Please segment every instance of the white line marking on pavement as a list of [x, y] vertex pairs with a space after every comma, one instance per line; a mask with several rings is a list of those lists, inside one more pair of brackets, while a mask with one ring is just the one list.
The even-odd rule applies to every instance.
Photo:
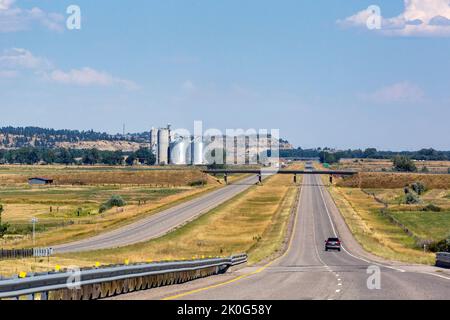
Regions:
[[448, 280], [450, 280], [450, 278], [448, 277], [447, 277], [440, 275], [428, 272], [423, 272], [426, 274], [427, 274], [438, 277]]
[[[405, 270], [404, 270], [389, 266], [378, 263], [364, 259], [365, 258], [358, 257], [352, 254], [343, 246], [342, 245], [342, 249], [349, 255], [356, 259], [358, 259], [367, 263], [378, 265], [383, 267], [392, 269], [401, 272], [405, 272]], [[331, 225], [335, 236], [337, 237], [336, 231], [327, 204], [325, 198], [323, 194], [322, 187], [319, 187], [319, 189], [325, 208]]]

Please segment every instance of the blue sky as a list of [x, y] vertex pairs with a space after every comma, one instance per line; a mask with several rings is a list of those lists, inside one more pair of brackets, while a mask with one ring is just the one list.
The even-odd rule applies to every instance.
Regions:
[[[450, 22], [450, 0], [385, 0], [248, 1], [170, 0], [130, 1], [40, 0], [0, 0], [0, 126], [36, 126], [120, 132], [124, 122], [128, 131], [135, 132], [171, 123], [176, 127], [193, 128], [193, 120], [203, 120], [205, 128], [275, 128], [296, 146], [309, 147], [363, 148], [368, 147], [398, 150], [416, 149], [427, 147], [450, 150], [450, 80]], [[67, 30], [66, 25], [66, 8], [73, 3], [81, 8], [81, 30]], [[369, 30], [366, 26], [366, 8], [374, 3], [381, 8], [381, 30]]]

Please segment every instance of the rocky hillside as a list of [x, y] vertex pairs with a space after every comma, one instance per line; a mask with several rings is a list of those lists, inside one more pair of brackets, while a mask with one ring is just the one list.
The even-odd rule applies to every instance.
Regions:
[[149, 132], [120, 135], [122, 134], [110, 135], [110, 134], [91, 131], [63, 130], [48, 129], [33, 127], [16, 128], [12, 127], [4, 127], [0, 129], [0, 149], [14, 149], [26, 147], [65, 148], [78, 149], [90, 149], [94, 148], [107, 151], [135, 151], [144, 146], [148, 146], [149, 136]]

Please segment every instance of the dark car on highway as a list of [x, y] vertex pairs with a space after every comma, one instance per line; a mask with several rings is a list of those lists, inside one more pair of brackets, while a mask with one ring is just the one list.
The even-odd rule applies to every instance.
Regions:
[[340, 251], [341, 249], [341, 243], [339, 239], [340, 238], [327, 238], [329, 239], [325, 241], [325, 251], [332, 250], [336, 250]]

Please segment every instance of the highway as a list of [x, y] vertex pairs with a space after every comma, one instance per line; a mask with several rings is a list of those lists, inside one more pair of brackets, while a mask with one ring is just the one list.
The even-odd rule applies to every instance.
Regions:
[[191, 220], [239, 194], [258, 182], [257, 177], [253, 176], [240, 180], [233, 184], [229, 185], [173, 207], [114, 230], [100, 234], [96, 236], [71, 243], [53, 246], [55, 253], [64, 253], [85, 251], [109, 248], [119, 247], [145, 241], [159, 237], [169, 232], [175, 228]]
[[[322, 299], [328, 300], [365, 299], [373, 300], [382, 299], [450, 299], [450, 274], [445, 272], [436, 272], [437, 268], [429, 266], [403, 265], [384, 261], [365, 252], [352, 236], [328, 192], [322, 185], [320, 177], [305, 174], [298, 209], [293, 229], [290, 245], [284, 255], [268, 264], [262, 266], [248, 267], [222, 275], [198, 280], [185, 284], [165, 287], [142, 291], [116, 297], [115, 299], [176, 299], [199, 300], [229, 299], [244, 300], [266, 299], [285, 300], [299, 300]], [[339, 252], [325, 252], [324, 247], [324, 240], [335, 235], [339, 236], [343, 242], [343, 250]], [[372, 274], [367, 273], [369, 267], [373, 270], [380, 269], [380, 282], [367, 281]]]

